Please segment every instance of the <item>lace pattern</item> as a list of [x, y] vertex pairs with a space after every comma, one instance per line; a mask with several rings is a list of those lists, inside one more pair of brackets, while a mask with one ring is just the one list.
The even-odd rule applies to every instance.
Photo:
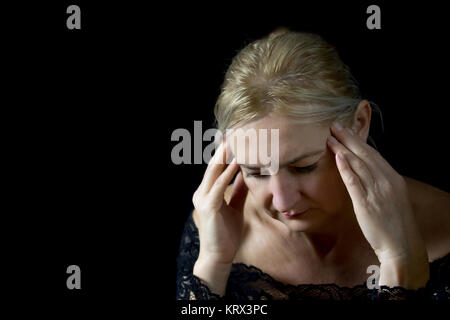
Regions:
[[198, 232], [191, 214], [187, 219], [181, 239], [179, 253], [177, 260], [177, 289], [176, 300], [229, 300], [238, 301], [261, 300], [298, 300], [303, 301], [316, 300], [341, 300], [364, 301], [409, 300], [450, 300], [450, 254], [430, 263], [430, 279], [426, 287], [418, 290], [410, 290], [400, 287], [391, 288], [383, 286], [379, 289], [368, 289], [365, 283], [352, 287], [344, 287], [333, 284], [309, 284], [295, 285], [285, 284], [274, 279], [269, 275], [256, 267], [240, 263], [233, 264], [227, 286], [225, 296], [222, 297], [214, 293], [197, 277], [193, 273], [193, 268], [199, 252], [199, 241]]

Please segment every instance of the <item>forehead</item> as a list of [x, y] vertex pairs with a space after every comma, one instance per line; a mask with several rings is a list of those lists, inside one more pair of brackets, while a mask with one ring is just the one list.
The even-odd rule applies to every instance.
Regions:
[[[266, 140], [267, 148], [269, 154], [273, 143], [278, 141], [279, 158], [281, 162], [289, 160], [315, 150], [326, 147], [326, 138], [329, 134], [329, 128], [325, 126], [317, 124], [307, 124], [296, 121], [280, 115], [270, 115], [239, 127], [240, 130], [233, 130], [231, 134], [227, 133], [227, 143], [235, 156], [244, 154], [248, 157], [253, 154], [259, 154], [262, 140]], [[274, 139], [275, 137], [272, 130], [278, 130], [278, 139]], [[238, 140], [243, 141], [247, 141], [244, 143], [239, 143]]]

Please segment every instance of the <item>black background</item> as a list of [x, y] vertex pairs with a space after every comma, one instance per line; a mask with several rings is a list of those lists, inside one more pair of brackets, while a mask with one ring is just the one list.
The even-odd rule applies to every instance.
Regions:
[[[438, 4], [389, 3], [380, 1], [335, 3], [331, 1], [259, 3], [225, 2], [206, 4], [184, 2], [165, 5], [124, 1], [57, 1], [22, 3], [2, 12], [6, 20], [4, 49], [7, 54], [4, 93], [4, 132], [8, 177], [5, 196], [9, 200], [5, 214], [9, 221], [5, 226], [11, 233], [6, 246], [13, 256], [4, 263], [14, 272], [9, 277], [20, 298], [25, 296], [83, 314], [90, 306], [101, 312], [146, 310], [148, 301], [160, 308], [173, 306], [175, 294], [176, 257], [183, 225], [192, 208], [191, 197], [200, 182], [206, 165], [174, 165], [169, 154], [176, 143], [171, 141], [171, 133], [178, 128], [187, 128], [192, 134], [195, 119], [203, 121], [203, 130], [213, 127], [213, 108], [227, 67], [234, 55], [248, 43], [283, 25], [299, 31], [317, 32], [335, 46], [359, 83], [363, 97], [377, 103], [382, 110], [385, 129], [382, 133], [375, 113], [372, 134], [381, 153], [398, 172], [448, 191], [448, 79], [447, 26], [445, 12]], [[66, 267], [72, 264], [80, 265], [82, 272], [82, 291], [69, 291], [66, 287]], [[66, 9], [72, 3], [81, 7], [82, 30], [68, 30]], [[381, 30], [368, 30], [366, 9], [372, 3], [381, 7]]]

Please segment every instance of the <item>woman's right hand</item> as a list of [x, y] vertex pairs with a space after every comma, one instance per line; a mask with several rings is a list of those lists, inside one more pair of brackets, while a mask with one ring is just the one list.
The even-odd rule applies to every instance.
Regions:
[[215, 155], [211, 159], [206, 170], [202, 181], [200, 185], [193, 195], [193, 203], [195, 208], [199, 234], [200, 244], [199, 256], [197, 261], [208, 261], [208, 265], [231, 265], [241, 242], [243, 226], [243, 209], [248, 189], [245, 184], [242, 177], [242, 173], [238, 174], [233, 185], [233, 189], [228, 204], [225, 200], [224, 195], [229, 184], [238, 170], [239, 166], [234, 158], [230, 164], [226, 165], [226, 144], [222, 143], [216, 151]]

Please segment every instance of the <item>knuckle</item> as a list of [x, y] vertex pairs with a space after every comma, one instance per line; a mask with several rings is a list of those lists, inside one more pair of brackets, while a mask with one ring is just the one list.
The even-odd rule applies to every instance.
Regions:
[[360, 157], [364, 159], [371, 157], [370, 156], [370, 152], [368, 150], [364, 149], [360, 151]]
[[198, 207], [200, 200], [200, 193], [198, 189], [194, 192], [194, 193], [192, 197], [192, 202], [196, 208]]
[[387, 179], [385, 179], [382, 184], [383, 186], [383, 188], [386, 193], [391, 194], [397, 190], [394, 189], [396, 189], [392, 181]]
[[364, 165], [361, 161], [357, 160], [359, 161], [356, 161], [355, 165], [354, 165], [356, 170], [359, 171], [363, 170], [365, 166]]
[[192, 198], [192, 202], [195, 207], [197, 206], [197, 195], [198, 194], [194, 193]]
[[347, 183], [351, 186], [357, 186], [358, 184], [357, 178], [353, 175], [349, 176], [347, 179]]

